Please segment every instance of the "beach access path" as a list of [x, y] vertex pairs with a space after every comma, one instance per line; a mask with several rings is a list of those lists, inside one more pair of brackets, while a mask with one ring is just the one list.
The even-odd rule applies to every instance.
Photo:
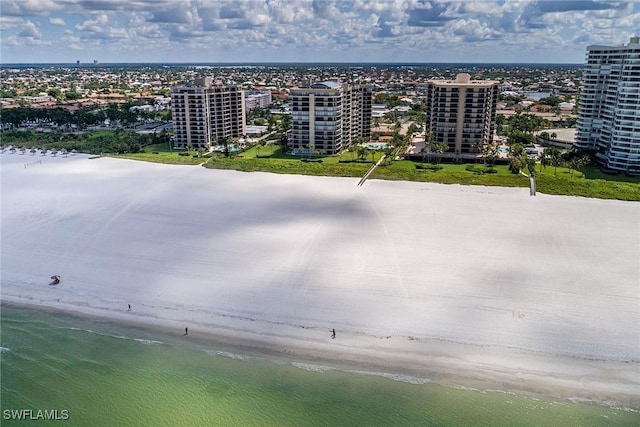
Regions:
[[[188, 327], [188, 339], [207, 338], [307, 360], [408, 374], [441, 382], [477, 387], [531, 392], [566, 398], [589, 399], [640, 407], [640, 203], [538, 194], [531, 198], [527, 189], [370, 180], [358, 188], [358, 178], [319, 177], [213, 170], [195, 166], [165, 165], [110, 158], [34, 156], [42, 162], [28, 165], [33, 156], [1, 153], [1, 302], [49, 307], [182, 333]], [[63, 277], [59, 286], [48, 285], [53, 273]]]

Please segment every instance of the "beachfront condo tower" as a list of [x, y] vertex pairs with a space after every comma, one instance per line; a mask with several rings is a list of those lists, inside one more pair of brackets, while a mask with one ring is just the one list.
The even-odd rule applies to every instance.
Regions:
[[371, 120], [372, 88], [366, 85], [348, 85], [333, 81], [318, 82], [305, 87], [291, 89], [290, 101], [292, 112], [292, 126], [288, 141], [288, 149], [295, 154], [304, 153], [330, 155], [339, 153], [344, 149], [349, 147], [356, 138], [370, 139], [371, 130]]
[[477, 143], [487, 144], [492, 142], [495, 126], [496, 108], [499, 85], [499, 81], [483, 80], [471, 80], [469, 74], [462, 73], [457, 75], [455, 80], [429, 80], [427, 84], [426, 121], [426, 130], [431, 132], [435, 143], [448, 143], [448, 152], [458, 156], [464, 153], [477, 153]]
[[594, 152], [601, 166], [611, 171], [632, 174], [640, 174], [640, 37], [632, 37], [627, 45], [613, 46], [592, 45], [587, 47], [587, 64], [584, 72], [579, 105], [579, 114], [577, 122], [576, 147]]
[[246, 133], [245, 120], [244, 95], [242, 90], [235, 85], [219, 84], [214, 84], [210, 77], [195, 79], [194, 83], [172, 87], [172, 112], [174, 131], [174, 147], [179, 148], [191, 147], [208, 149], [213, 145], [219, 144], [225, 138], [240, 138]]

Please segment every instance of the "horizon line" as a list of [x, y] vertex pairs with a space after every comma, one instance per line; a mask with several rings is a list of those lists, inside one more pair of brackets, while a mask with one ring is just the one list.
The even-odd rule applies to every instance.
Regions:
[[164, 65], [285, 65], [289, 64], [320, 65], [324, 64], [339, 65], [412, 65], [452, 65], [456, 64], [463, 65], [563, 65], [582, 66], [586, 63], [578, 62], [557, 63], [553, 62], [412, 62], [408, 61], [404, 62], [400, 61], [386, 62], [363, 62], [333, 61], [239, 61], [217, 62], [199, 62], [193, 61], [177, 62], [166, 62], [162, 61], [152, 62], [141, 62], [127, 61], [125, 62], [106, 62], [102, 63], [84, 62], [8, 62], [6, 63], [0, 62], [0, 67], [12, 65], [37, 65], [41, 66], [48, 65], [96, 66], [115, 65], [139, 65], [143, 64]]

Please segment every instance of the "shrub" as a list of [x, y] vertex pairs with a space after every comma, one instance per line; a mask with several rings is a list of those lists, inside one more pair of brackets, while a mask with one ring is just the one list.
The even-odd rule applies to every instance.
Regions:
[[497, 173], [497, 170], [491, 166], [482, 166], [482, 167], [472, 164], [470, 164], [465, 167], [465, 171], [466, 170], [475, 174], [486, 174]]
[[435, 164], [419, 164], [415, 165], [416, 169], [427, 170], [435, 171], [443, 169], [443, 166], [438, 164], [434, 165]]

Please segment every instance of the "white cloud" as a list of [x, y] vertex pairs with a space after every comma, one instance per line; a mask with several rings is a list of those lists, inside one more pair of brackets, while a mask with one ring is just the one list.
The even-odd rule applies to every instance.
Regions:
[[153, 12], [150, 22], [185, 24], [195, 24], [198, 20], [197, 12], [189, 8], [178, 6], [168, 9], [161, 9]]
[[105, 50], [128, 57], [129, 51], [157, 49], [163, 55], [184, 57], [203, 45], [222, 50], [225, 57], [249, 61], [257, 57], [299, 58], [306, 61], [333, 57], [336, 61], [375, 57], [429, 60], [421, 53], [426, 50], [440, 56], [439, 62], [468, 53], [477, 56], [511, 58], [516, 61], [532, 59], [525, 51], [553, 46], [564, 51], [557, 57], [566, 57], [572, 51], [572, 61], [580, 61], [584, 56], [583, 40], [600, 43], [623, 43], [640, 28], [640, 3], [583, 0], [577, 1], [490, 0], [480, 1], [408, 0], [63, 0], [0, 0], [2, 4], [0, 23], [4, 43], [12, 37], [13, 43], [42, 41], [42, 34], [61, 34], [45, 30], [55, 25], [69, 27], [59, 39], [50, 41], [62, 47], [67, 43], [62, 37], [74, 36], [77, 48]]
[[49, 20], [50, 24], [58, 26], [64, 26], [66, 25], [65, 21], [61, 18], [57, 17], [50, 17]]
[[82, 50], [84, 49], [84, 45], [81, 40], [80, 37], [74, 36], [69, 36], [67, 37], [63, 37], [61, 40], [65, 45], [74, 50]]
[[42, 39], [42, 34], [40, 28], [36, 24], [31, 21], [27, 21], [22, 28], [20, 32], [16, 36], [31, 39]]
[[21, 17], [7, 16], [0, 16], [0, 31], [6, 31], [18, 28], [23, 25], [25, 21]]
[[53, 0], [2, 0], [2, 14], [6, 16], [29, 16], [40, 15], [63, 10], [63, 5], [57, 3]]
[[106, 28], [109, 24], [109, 18], [106, 13], [100, 13], [94, 19], [90, 19], [86, 20], [81, 24], [75, 24], [75, 30], [95, 33], [100, 33], [104, 32]]

